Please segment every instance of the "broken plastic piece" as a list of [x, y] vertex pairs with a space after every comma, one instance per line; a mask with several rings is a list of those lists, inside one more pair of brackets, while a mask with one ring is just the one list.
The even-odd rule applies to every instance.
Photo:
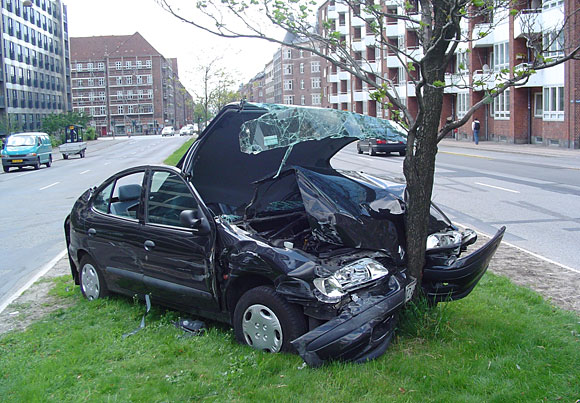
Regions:
[[173, 324], [179, 329], [183, 330], [189, 336], [197, 336], [203, 334], [205, 331], [205, 322], [198, 320], [184, 319], [180, 319]]
[[145, 317], [149, 312], [151, 308], [151, 303], [150, 299], [149, 294], [145, 294], [146, 307], [146, 311], [141, 320], [139, 327], [129, 333], [123, 334], [122, 338], [126, 338], [135, 334], [139, 331], [145, 327]]

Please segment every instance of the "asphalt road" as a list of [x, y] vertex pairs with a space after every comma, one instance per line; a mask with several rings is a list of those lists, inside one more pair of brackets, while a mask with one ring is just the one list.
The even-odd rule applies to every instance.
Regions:
[[[580, 259], [578, 249], [580, 242], [580, 157], [543, 156], [489, 151], [440, 145], [437, 157], [433, 199], [454, 222], [470, 227], [485, 234], [492, 235], [503, 225], [507, 226], [505, 241], [564, 265], [580, 270]], [[365, 171], [371, 174], [402, 178], [403, 156], [357, 156], [355, 147], [352, 143], [334, 157], [331, 163], [335, 168]]]
[[90, 142], [84, 160], [75, 155], [64, 161], [59, 153], [53, 154], [54, 163], [50, 168], [43, 167], [35, 172], [31, 167], [0, 174], [0, 307], [31, 278], [66, 248], [64, 239], [63, 224], [75, 201], [86, 189], [99, 184], [109, 176], [122, 169], [143, 164], [157, 164], [161, 162], [190, 137], [178, 137], [143, 136], [128, 138], [124, 137], [113, 140], [102, 140]]

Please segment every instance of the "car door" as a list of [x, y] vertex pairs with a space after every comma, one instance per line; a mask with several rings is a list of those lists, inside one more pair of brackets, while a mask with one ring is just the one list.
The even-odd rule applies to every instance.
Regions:
[[100, 187], [92, 200], [91, 207], [87, 214], [84, 227], [87, 232], [87, 244], [89, 252], [94, 260], [104, 273], [107, 286], [114, 291], [125, 293], [145, 293], [146, 289], [143, 282], [143, 272], [141, 267], [140, 256], [143, 245], [142, 233], [143, 229], [143, 184], [145, 176], [145, 168], [136, 170], [125, 171]]
[[[145, 207], [145, 234], [143, 266], [145, 282], [153, 297], [173, 305], [181, 305], [208, 311], [217, 310], [213, 254], [214, 236], [207, 218], [193, 189], [176, 170], [160, 167], [151, 170], [148, 175], [147, 193]], [[183, 223], [179, 216], [185, 211], [191, 217], [198, 217], [194, 220], [199, 226], [189, 226]]]

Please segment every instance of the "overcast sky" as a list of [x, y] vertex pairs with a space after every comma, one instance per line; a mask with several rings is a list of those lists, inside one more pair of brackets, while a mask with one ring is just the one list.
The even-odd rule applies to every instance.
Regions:
[[[237, 39], [226, 40], [200, 31], [189, 24], [181, 22], [166, 12], [152, 0], [63, 0], [68, 7], [69, 37], [113, 35], [128, 35], [138, 32], [164, 56], [177, 58], [180, 78], [183, 83], [192, 93], [199, 85], [195, 70], [197, 66], [205, 64], [217, 56], [223, 56], [222, 65], [230, 70], [239, 82], [245, 82], [258, 73], [271, 58], [278, 46], [265, 41]], [[195, 4], [194, 0], [189, 3]]]

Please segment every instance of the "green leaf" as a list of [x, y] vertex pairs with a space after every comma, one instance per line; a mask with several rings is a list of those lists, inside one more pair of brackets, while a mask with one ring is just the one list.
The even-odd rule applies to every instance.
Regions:
[[412, 62], [408, 62], [407, 67], [408, 70], [411, 71], [416, 71], [416, 69]]
[[482, 0], [473, 0], [472, 2], [473, 6], [478, 7], [483, 7], [484, 5], [484, 1]]
[[513, 16], [517, 15], [519, 11], [520, 10], [515, 9], [511, 9], [510, 11], [510, 15]]
[[433, 87], [434, 86], [438, 88], [441, 88], [445, 86], [445, 83], [439, 80], [435, 80], [433, 83]]

